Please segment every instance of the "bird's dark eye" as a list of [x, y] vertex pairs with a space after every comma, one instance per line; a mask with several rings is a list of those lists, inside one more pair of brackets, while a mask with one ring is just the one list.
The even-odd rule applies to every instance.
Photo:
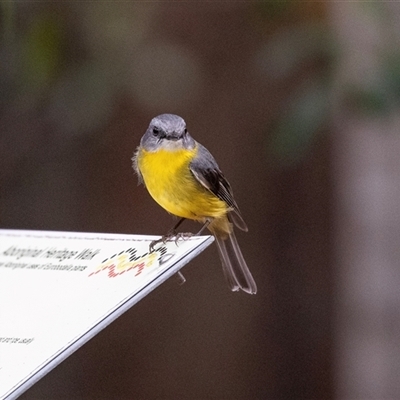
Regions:
[[152, 133], [153, 131], [154, 136], [158, 136], [159, 132], [160, 134], [160, 129], [156, 127], [153, 127]]
[[184, 132], [186, 135], [187, 133], [187, 129], [185, 127]]

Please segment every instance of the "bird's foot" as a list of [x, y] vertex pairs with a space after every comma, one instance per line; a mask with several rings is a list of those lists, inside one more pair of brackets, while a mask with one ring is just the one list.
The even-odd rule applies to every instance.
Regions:
[[166, 235], [164, 235], [159, 239], [154, 240], [150, 243], [149, 248], [149, 252], [154, 252], [155, 248], [156, 245], [160, 243], [164, 244], [170, 241], [174, 241], [177, 246], [179, 240], [186, 240], [193, 236], [193, 234], [189, 232], [185, 233], [179, 232], [180, 233], [172, 232], [171, 232]]
[[194, 235], [190, 232], [181, 232], [176, 234], [175, 234], [174, 238], [175, 240], [175, 244], [177, 245], [179, 240], [183, 240], [183, 241], [187, 240]]

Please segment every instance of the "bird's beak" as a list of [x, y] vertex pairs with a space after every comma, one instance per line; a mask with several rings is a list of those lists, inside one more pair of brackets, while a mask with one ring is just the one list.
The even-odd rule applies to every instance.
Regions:
[[174, 132], [169, 133], [168, 138], [168, 139], [173, 141], [177, 141], [181, 139], [182, 139], [183, 135], [179, 133], [174, 131]]

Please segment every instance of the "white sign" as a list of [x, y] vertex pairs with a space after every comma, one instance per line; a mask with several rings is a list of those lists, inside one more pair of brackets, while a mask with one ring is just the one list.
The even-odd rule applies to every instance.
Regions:
[[158, 237], [146, 236], [64, 232], [0, 230], [0, 399], [14, 399], [110, 323], [164, 281], [177, 272], [188, 262], [212, 243], [213, 237], [203, 236], [157, 245], [153, 252], [149, 252], [149, 243]]

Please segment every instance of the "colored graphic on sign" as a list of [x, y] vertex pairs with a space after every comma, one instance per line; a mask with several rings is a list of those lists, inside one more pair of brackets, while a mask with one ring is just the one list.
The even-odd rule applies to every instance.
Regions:
[[164, 246], [152, 252], [146, 252], [140, 255], [137, 254], [137, 248], [129, 248], [114, 255], [102, 261], [102, 262], [94, 271], [89, 274], [89, 277], [104, 271], [108, 271], [108, 277], [113, 278], [128, 272], [134, 272], [134, 276], [140, 275], [145, 268], [158, 267], [162, 262], [163, 257], [167, 254], [167, 248]]

